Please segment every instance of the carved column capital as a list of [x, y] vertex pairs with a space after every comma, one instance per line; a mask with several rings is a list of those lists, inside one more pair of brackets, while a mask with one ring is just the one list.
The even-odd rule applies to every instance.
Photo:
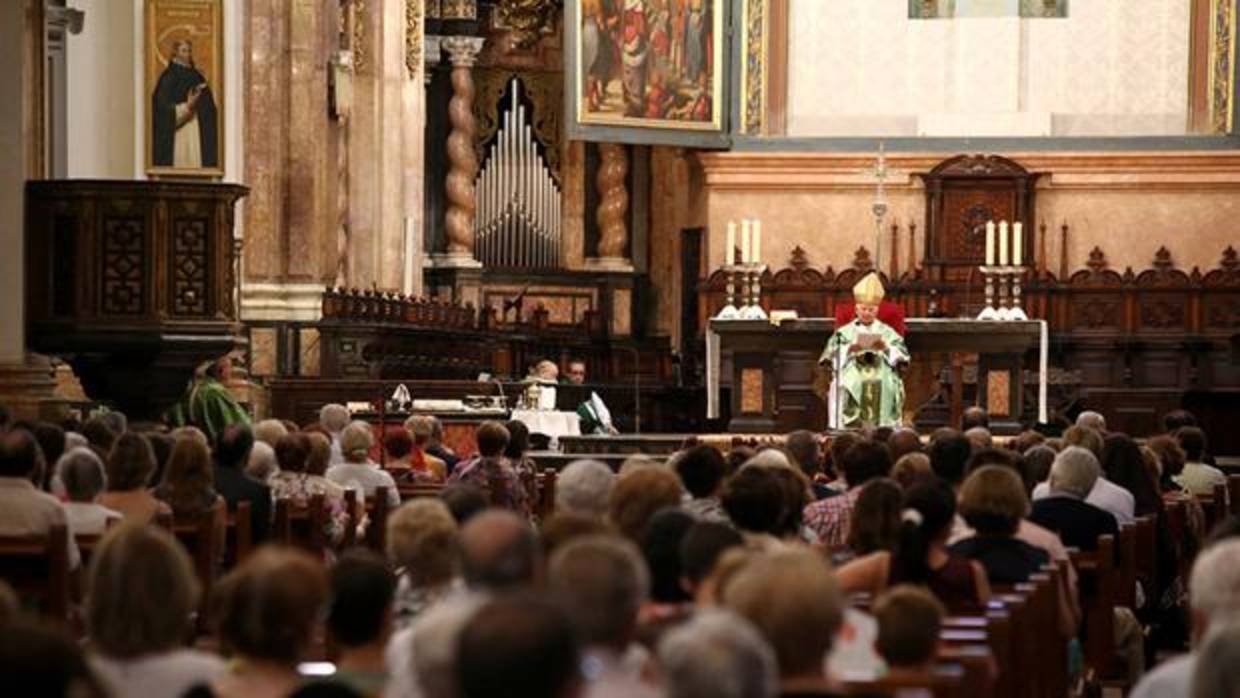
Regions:
[[450, 62], [454, 68], [468, 68], [474, 66], [478, 55], [481, 51], [485, 42], [485, 38], [465, 36], [447, 36], [442, 38], [441, 46], [449, 55]]

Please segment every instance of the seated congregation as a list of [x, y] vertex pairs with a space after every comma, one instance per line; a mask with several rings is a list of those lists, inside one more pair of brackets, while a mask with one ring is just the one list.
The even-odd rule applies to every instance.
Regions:
[[1006, 441], [991, 436], [983, 410], [967, 410], [960, 429], [941, 429], [925, 440], [910, 430], [790, 434], [774, 443], [735, 440], [726, 451], [691, 439], [666, 460], [634, 454], [617, 470], [592, 459], [542, 471], [526, 453], [529, 435], [522, 423], [485, 422], [475, 432], [478, 454], [462, 459], [442, 442], [442, 426], [432, 417], [415, 417], [381, 435], [338, 405], [326, 405], [313, 425], [274, 420], [228, 425], [212, 440], [195, 427], [132, 429], [120, 412], [65, 425], [0, 419], [0, 673], [22, 695], [158, 698], [323, 696], [771, 698], [775, 696], [906, 695], [1053, 698], [1112, 688], [1140, 698], [1240, 696], [1240, 680], [1229, 667], [1240, 611], [1240, 484], [1211, 465], [1206, 435], [1187, 412], [1167, 414], [1164, 435], [1141, 441], [1107, 429], [1103, 415], [1087, 412], [1058, 439], [1027, 432]]

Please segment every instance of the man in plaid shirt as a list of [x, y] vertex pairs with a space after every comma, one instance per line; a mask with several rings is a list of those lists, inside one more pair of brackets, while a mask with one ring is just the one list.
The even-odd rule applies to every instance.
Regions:
[[817, 501], [806, 506], [803, 512], [803, 525], [814, 531], [825, 548], [832, 551], [845, 548], [851, 513], [863, 485], [871, 479], [888, 476], [892, 464], [887, 447], [883, 444], [871, 441], [861, 441], [847, 450], [843, 455], [841, 464], [844, 478], [849, 488], [844, 494]]

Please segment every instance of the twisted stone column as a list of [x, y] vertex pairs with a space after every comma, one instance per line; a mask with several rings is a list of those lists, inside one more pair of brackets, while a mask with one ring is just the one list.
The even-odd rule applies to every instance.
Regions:
[[452, 66], [451, 79], [453, 94], [449, 104], [449, 117], [452, 129], [447, 142], [447, 153], [450, 164], [450, 170], [446, 179], [446, 195], [448, 202], [445, 224], [448, 255], [452, 257], [474, 258], [474, 226], [476, 206], [476, 193], [474, 184], [479, 166], [473, 144], [476, 127], [472, 111], [475, 89], [472, 74], [472, 68], [485, 39], [465, 36], [452, 36], [443, 38], [441, 45], [448, 52]]
[[608, 143], [598, 145], [601, 161], [596, 178], [596, 182], [601, 201], [597, 210], [597, 219], [600, 231], [598, 254], [602, 260], [623, 260], [628, 234], [626, 220], [629, 198], [626, 187], [626, 179], [628, 171], [628, 159], [624, 145]]

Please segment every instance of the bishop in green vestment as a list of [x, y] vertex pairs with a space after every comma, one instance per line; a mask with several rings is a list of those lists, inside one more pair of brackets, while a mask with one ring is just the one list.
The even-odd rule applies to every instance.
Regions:
[[853, 290], [856, 307], [856, 318], [835, 330], [820, 357], [819, 363], [832, 368], [833, 377], [829, 398], [829, 424], [833, 429], [868, 426], [895, 426], [900, 425], [904, 398], [904, 386], [896, 368], [899, 363], [908, 361], [910, 357], [903, 339], [893, 328], [877, 319], [877, 309], [885, 293], [878, 275], [872, 272], [855, 285]]
[[212, 445], [216, 440], [226, 427], [236, 423], [251, 424], [250, 414], [235, 399], [224, 384], [230, 378], [231, 360], [227, 356], [210, 364], [198, 374], [180, 402], [169, 411], [167, 419], [172, 427], [192, 425], [202, 430]]

